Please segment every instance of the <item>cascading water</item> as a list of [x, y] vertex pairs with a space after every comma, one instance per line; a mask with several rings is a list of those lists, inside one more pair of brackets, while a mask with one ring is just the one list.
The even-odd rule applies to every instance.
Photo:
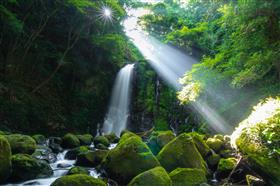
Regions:
[[109, 110], [106, 116], [103, 126], [103, 133], [107, 134], [112, 132], [119, 136], [122, 130], [126, 129], [127, 122], [129, 115], [129, 107], [131, 92], [131, 84], [133, 76], [133, 72], [134, 64], [128, 64], [120, 70], [116, 78], [114, 85], [110, 103]]

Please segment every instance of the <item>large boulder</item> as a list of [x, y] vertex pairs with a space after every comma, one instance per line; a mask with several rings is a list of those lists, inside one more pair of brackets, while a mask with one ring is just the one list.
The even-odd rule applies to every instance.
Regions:
[[153, 132], [147, 143], [147, 144], [155, 156], [156, 155], [157, 155], [160, 150], [168, 143], [175, 138], [175, 136], [172, 131], [156, 131], [158, 132]]
[[160, 165], [158, 161], [144, 142], [142, 142], [141, 138], [135, 135], [128, 137], [124, 136], [125, 140], [121, 138], [119, 144], [113, 149], [108, 153], [108, 155], [104, 161], [103, 166], [109, 177], [115, 180], [121, 184], [125, 184], [129, 182], [132, 178], [141, 173], [145, 171]]
[[110, 143], [108, 139], [104, 136], [98, 136], [93, 139], [94, 146], [98, 146], [100, 144], [105, 145], [103, 146], [109, 147]]
[[179, 167], [184, 168], [196, 168], [201, 169], [207, 172], [206, 165], [206, 164], [201, 155], [197, 149], [190, 135], [184, 133], [174, 139], [170, 142], [161, 150], [157, 156], [158, 159], [162, 166], [169, 172]]
[[77, 137], [79, 140], [81, 145], [91, 145], [91, 144], [93, 140], [93, 136], [90, 134], [86, 134], [82, 135], [77, 135]]
[[53, 173], [53, 172], [50, 166], [46, 162], [42, 160], [38, 160], [29, 155], [25, 154], [17, 154], [12, 156], [12, 173], [10, 179], [13, 181], [23, 181], [37, 178], [41, 178], [50, 177]]
[[11, 149], [9, 144], [7, 140], [4, 136], [0, 135], [0, 183], [1, 183], [5, 182], [10, 175], [11, 171]]
[[6, 137], [8, 140], [10, 144], [12, 152], [12, 154], [22, 153], [25, 154], [30, 154], [34, 153], [34, 152], [36, 148], [36, 144], [35, 140], [31, 137], [26, 135], [16, 134], [10, 134], [12, 135], [7, 135]]
[[109, 151], [105, 150], [97, 150], [95, 151], [89, 151], [82, 153], [78, 154], [77, 159], [76, 165], [90, 167], [95, 167], [101, 164], [101, 163], [108, 154]]
[[188, 133], [192, 138], [194, 142], [196, 147], [202, 156], [203, 157], [205, 158], [210, 153], [210, 149], [208, 145], [206, 143], [204, 139], [204, 136], [195, 132], [190, 132], [192, 133]]
[[111, 134], [107, 134], [103, 136], [106, 137], [109, 141], [111, 143], [118, 143], [119, 139], [118, 136], [114, 133], [109, 133]]
[[199, 185], [203, 183], [207, 183], [207, 179], [205, 173], [205, 171], [201, 169], [185, 168], [178, 168], [174, 170], [173, 170], [169, 175], [172, 181], [172, 185], [175, 186], [190, 186]]
[[75, 175], [70, 175], [64, 176], [60, 178], [59, 178], [52, 183], [51, 186], [106, 186], [105, 182], [102, 181], [102, 180], [94, 178], [88, 175], [84, 174], [73, 174]]
[[80, 146], [80, 142], [79, 139], [73, 134], [69, 133], [65, 135], [64, 135], [62, 139], [62, 147], [67, 148], [74, 148]]
[[129, 186], [145, 186], [149, 185], [154, 186], [172, 186], [172, 183], [170, 178], [168, 174], [163, 167], [156, 167], [152, 169], [151, 169], [140, 174], [133, 178], [128, 185]]
[[78, 154], [89, 151], [89, 148], [86, 146], [79, 146], [81, 147], [77, 147], [68, 151], [65, 155], [65, 159], [74, 160], [77, 158]]

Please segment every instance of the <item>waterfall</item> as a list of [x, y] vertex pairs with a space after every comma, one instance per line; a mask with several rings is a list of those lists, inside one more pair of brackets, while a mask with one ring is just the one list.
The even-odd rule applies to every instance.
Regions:
[[129, 64], [125, 66], [118, 72], [116, 79], [114, 83], [113, 91], [111, 97], [109, 109], [104, 122], [102, 132], [103, 130], [103, 133], [107, 134], [112, 132], [119, 136], [122, 130], [126, 129], [128, 117], [129, 117], [129, 108], [131, 92], [131, 83], [132, 81], [134, 64]]

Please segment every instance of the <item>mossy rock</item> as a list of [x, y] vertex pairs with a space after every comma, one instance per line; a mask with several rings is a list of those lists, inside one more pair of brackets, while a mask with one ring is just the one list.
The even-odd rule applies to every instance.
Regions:
[[10, 175], [11, 171], [11, 150], [10, 145], [8, 141], [4, 136], [0, 135], [0, 183], [1, 183], [5, 182]]
[[50, 166], [46, 162], [42, 160], [38, 160], [27, 154], [17, 154], [12, 156], [12, 173], [10, 179], [10, 180], [15, 181], [22, 181], [39, 178], [43, 178], [50, 177], [53, 173], [53, 172]]
[[79, 146], [81, 147], [77, 147], [68, 151], [65, 155], [65, 159], [74, 160], [77, 158], [78, 154], [89, 151], [89, 148], [86, 146]]
[[37, 135], [33, 135], [32, 137], [36, 142], [36, 143], [41, 145], [45, 143], [46, 141], [46, 137], [45, 136], [40, 134], [35, 134]]
[[221, 158], [218, 164], [217, 171], [218, 175], [216, 175], [220, 178], [223, 178], [229, 175], [232, 170], [233, 170], [237, 163], [237, 160], [234, 158]]
[[219, 154], [217, 154], [214, 152], [206, 158], [207, 163], [209, 166], [210, 167], [215, 168], [218, 164], [221, 158]]
[[118, 145], [108, 153], [108, 155], [105, 159], [102, 166], [111, 179], [116, 180], [119, 184], [127, 184], [132, 178], [145, 171], [160, 165], [157, 159], [152, 153], [146, 144], [137, 136], [132, 136], [124, 140], [121, 139]]
[[156, 155], [157, 155], [160, 150], [168, 143], [175, 138], [175, 136], [172, 131], [155, 131], [157, 132], [153, 132], [147, 143], [147, 144], [155, 156]]
[[172, 185], [175, 186], [192, 186], [199, 185], [205, 183], [207, 183], [207, 179], [205, 173], [205, 171], [201, 169], [191, 168], [178, 168], [174, 170], [169, 174], [169, 175], [172, 181]]
[[195, 132], [192, 132], [187, 134], [190, 135], [192, 138], [195, 144], [195, 145], [202, 156], [203, 157], [205, 158], [208, 154], [209, 152], [210, 154], [210, 149], [209, 147], [204, 140], [204, 136]]
[[158, 159], [162, 166], [169, 172], [179, 167], [184, 168], [198, 168], [203, 170], [207, 173], [206, 164], [201, 155], [197, 149], [190, 135], [183, 133], [174, 139], [170, 142], [161, 150], [157, 156]]
[[80, 145], [91, 145], [91, 144], [93, 140], [93, 136], [90, 134], [85, 134], [83, 135], [76, 135], [80, 142]]
[[168, 174], [163, 167], [156, 167], [152, 169], [151, 169], [140, 174], [133, 178], [128, 185], [129, 186], [145, 186], [149, 185], [154, 186], [172, 186], [172, 183], [170, 178]]
[[140, 139], [141, 139], [140, 136], [136, 135], [136, 134], [126, 130], [124, 131], [122, 131], [120, 141], [119, 139], [119, 143], [123, 143], [122, 142], [127, 140], [128, 138], [132, 137], [136, 137]]
[[107, 134], [103, 136], [106, 137], [109, 141], [111, 143], [118, 143], [119, 141], [119, 140], [118, 136], [114, 133], [109, 133], [111, 134]]
[[73, 134], [69, 133], [65, 135], [64, 135], [62, 139], [62, 147], [67, 148], [74, 148], [80, 146], [80, 142], [79, 139]]
[[250, 175], [246, 175], [246, 181], [248, 186], [266, 186], [267, 184], [260, 178]]
[[104, 136], [98, 136], [94, 138], [93, 142], [96, 147], [98, 144], [101, 144], [107, 147], [109, 147], [110, 143], [108, 139]]
[[217, 153], [222, 149], [224, 142], [222, 140], [215, 138], [209, 138], [206, 140], [206, 144]]
[[22, 153], [25, 154], [30, 154], [34, 153], [34, 152], [36, 148], [36, 144], [35, 140], [31, 137], [26, 135], [16, 134], [10, 134], [12, 135], [7, 135], [6, 137], [8, 140], [10, 144], [12, 152], [12, 154]]
[[67, 175], [82, 174], [84, 174], [89, 175], [89, 171], [86, 169], [82, 167], [76, 166], [78, 167], [73, 167], [68, 171]]
[[52, 183], [51, 186], [107, 186], [105, 182], [99, 179], [94, 178], [88, 175], [82, 174], [76, 174], [72, 175], [62, 176], [63, 177], [59, 178]]
[[108, 150], [108, 147], [100, 143], [96, 145], [95, 148], [101, 150]]
[[76, 165], [88, 167], [95, 167], [101, 164], [104, 159], [105, 159], [108, 154], [109, 151], [105, 150], [97, 150], [95, 151], [90, 151], [78, 154], [77, 159]]

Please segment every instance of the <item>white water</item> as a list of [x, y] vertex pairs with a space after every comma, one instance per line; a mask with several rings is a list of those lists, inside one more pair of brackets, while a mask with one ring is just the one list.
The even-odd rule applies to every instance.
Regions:
[[104, 122], [103, 127], [103, 133], [107, 134], [112, 132], [119, 136], [124, 129], [126, 129], [128, 117], [129, 117], [129, 108], [131, 92], [131, 84], [133, 76], [133, 72], [134, 64], [128, 64], [120, 70], [118, 74], [114, 83], [113, 91], [111, 97], [109, 109]]

